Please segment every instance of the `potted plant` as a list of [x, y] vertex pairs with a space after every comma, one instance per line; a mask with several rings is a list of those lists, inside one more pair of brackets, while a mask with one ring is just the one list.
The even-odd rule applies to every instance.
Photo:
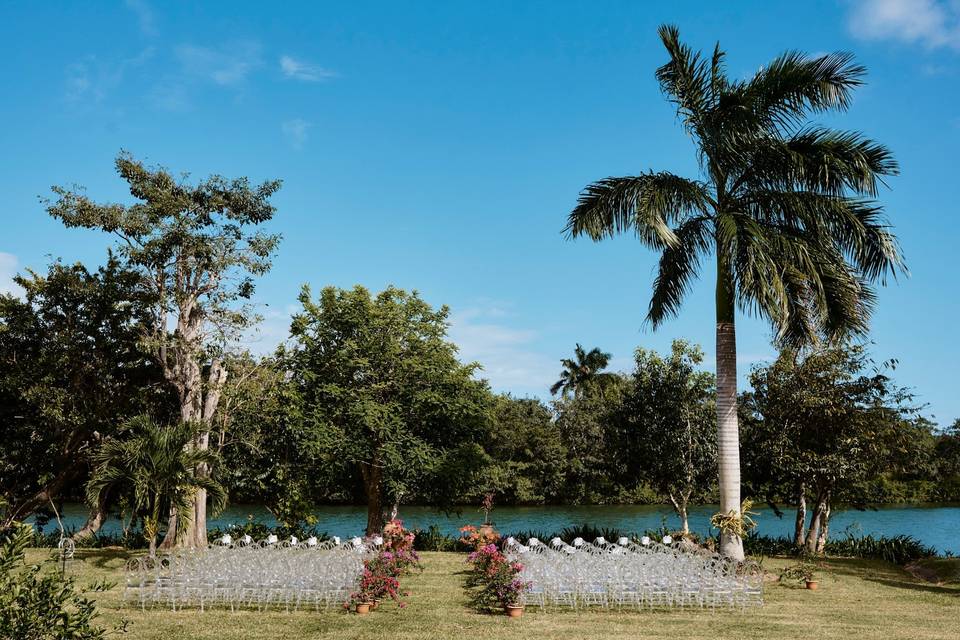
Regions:
[[494, 492], [486, 492], [482, 498], [480, 511], [484, 512], [484, 519], [479, 529], [479, 531], [483, 536], [488, 538], [493, 536], [495, 532], [493, 524], [490, 520], [490, 514], [493, 508], [494, 500]]
[[794, 581], [804, 583], [806, 588], [810, 590], [817, 590], [819, 583], [817, 576], [817, 566], [812, 560], [804, 559], [797, 563], [788, 567], [781, 571], [779, 581]]

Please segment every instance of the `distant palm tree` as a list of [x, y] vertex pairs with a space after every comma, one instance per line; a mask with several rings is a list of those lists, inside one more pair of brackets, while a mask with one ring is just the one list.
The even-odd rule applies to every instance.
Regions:
[[193, 507], [193, 498], [198, 490], [204, 489], [211, 500], [211, 511], [220, 512], [226, 504], [227, 494], [220, 484], [208, 476], [197, 473], [197, 469], [208, 468], [215, 460], [215, 452], [187, 446], [195, 440], [197, 430], [193, 424], [186, 423], [170, 426], [155, 424], [148, 416], [139, 416], [128, 420], [126, 432], [122, 437], [106, 441], [93, 456], [94, 468], [86, 488], [87, 500], [93, 505], [110, 495], [127, 497], [135, 514], [143, 518], [144, 535], [148, 542], [151, 556], [155, 554], [160, 521], [174, 509], [178, 515], [173, 521], [178, 533], [186, 530]]
[[559, 379], [550, 389], [551, 394], [555, 395], [559, 392], [564, 398], [571, 394], [578, 396], [589, 390], [596, 389], [601, 392], [614, 376], [614, 374], [601, 372], [608, 366], [611, 354], [603, 352], [596, 347], [587, 353], [579, 343], [575, 347], [575, 359], [562, 358], [561, 363], [564, 368]]
[[[740, 483], [736, 388], [735, 307], [763, 316], [774, 324], [780, 344], [799, 345], [866, 331], [875, 296], [869, 285], [905, 268], [896, 242], [874, 201], [881, 176], [897, 174], [898, 167], [889, 150], [857, 133], [833, 130], [807, 123], [810, 114], [848, 108], [853, 89], [861, 85], [866, 70], [845, 53], [808, 57], [795, 51], [782, 54], [747, 80], [729, 80], [718, 44], [708, 60], [681, 43], [676, 26], [661, 26], [659, 33], [670, 60], [656, 71], [659, 84], [697, 148], [700, 179], [688, 179], [666, 172], [652, 172], [630, 177], [610, 177], [586, 186], [565, 228], [570, 237], [585, 235], [596, 241], [629, 231], [661, 255], [647, 318], [654, 328], [677, 312], [693, 280], [699, 275], [702, 259], [712, 253], [716, 260], [717, 407], [719, 438], [721, 510], [740, 514]], [[721, 547], [727, 557], [743, 558], [742, 540], [724, 531]]]

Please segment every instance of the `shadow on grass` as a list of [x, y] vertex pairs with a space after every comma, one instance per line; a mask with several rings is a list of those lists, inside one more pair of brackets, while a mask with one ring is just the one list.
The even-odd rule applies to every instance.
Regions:
[[960, 588], [930, 583], [916, 577], [907, 572], [904, 568], [881, 561], [856, 559], [843, 559], [831, 558], [826, 561], [827, 572], [836, 575], [847, 576], [893, 588], [943, 595], [952, 595], [960, 598]]

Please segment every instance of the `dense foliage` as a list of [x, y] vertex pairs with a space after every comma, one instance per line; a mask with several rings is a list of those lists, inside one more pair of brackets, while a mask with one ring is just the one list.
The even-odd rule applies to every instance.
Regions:
[[[28, 525], [15, 524], [0, 533], [0, 638], [23, 640], [71, 639], [76, 640], [100, 640], [107, 635], [106, 630], [94, 624], [97, 614], [95, 602], [83, 595], [71, 578], [64, 578], [57, 572], [45, 570], [39, 565], [24, 566], [25, 549], [33, 541], [31, 529]], [[90, 586], [88, 591], [101, 591], [109, 586], [102, 582]]]

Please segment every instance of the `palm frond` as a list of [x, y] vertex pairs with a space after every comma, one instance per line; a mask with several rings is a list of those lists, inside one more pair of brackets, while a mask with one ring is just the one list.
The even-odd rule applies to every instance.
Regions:
[[632, 229], [645, 245], [660, 250], [677, 243], [677, 239], [670, 225], [681, 222], [689, 215], [704, 215], [711, 203], [710, 193], [702, 183], [686, 179], [667, 172], [640, 174], [640, 176], [609, 178], [591, 184], [581, 193], [578, 204], [569, 216], [565, 232], [572, 237], [586, 235], [597, 241]]
[[661, 256], [646, 320], [655, 328], [668, 318], [677, 314], [693, 280], [699, 275], [700, 256], [709, 250], [711, 241], [709, 223], [705, 217], [691, 218], [674, 231], [678, 240], [677, 244], [664, 250]]
[[854, 62], [853, 54], [844, 52], [812, 57], [797, 51], [789, 51], [777, 57], [743, 86], [743, 94], [755, 115], [773, 127], [788, 129], [803, 121], [808, 114], [836, 109], [845, 110], [849, 107], [853, 90], [863, 84], [866, 68]]

